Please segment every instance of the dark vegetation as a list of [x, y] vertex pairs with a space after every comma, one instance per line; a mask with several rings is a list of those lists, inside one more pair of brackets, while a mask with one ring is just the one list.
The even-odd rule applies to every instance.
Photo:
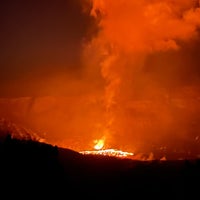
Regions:
[[39, 199], [43, 198], [70, 199], [157, 199], [199, 199], [200, 195], [200, 160], [158, 161], [137, 161], [126, 159], [119, 159], [111, 157], [82, 155], [71, 150], [32, 140], [13, 139], [9, 133], [1, 140], [0, 147], [0, 165], [1, 197], [9, 197], [30, 199], [31, 198]]

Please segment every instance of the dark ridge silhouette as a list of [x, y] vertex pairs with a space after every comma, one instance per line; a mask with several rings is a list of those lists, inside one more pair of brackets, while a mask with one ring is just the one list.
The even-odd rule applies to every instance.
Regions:
[[12, 197], [22, 199], [37, 198], [76, 199], [158, 199], [199, 199], [200, 164], [200, 160], [158, 161], [160, 160], [148, 161], [139, 161], [127, 159], [123, 159], [112, 157], [101, 156], [83, 155], [69, 149], [62, 148], [48, 144], [39, 141], [18, 139], [14, 138], [8, 133], [6, 137], [0, 142], [0, 158], [1, 188], [1, 195], [6, 196], [7, 199]]

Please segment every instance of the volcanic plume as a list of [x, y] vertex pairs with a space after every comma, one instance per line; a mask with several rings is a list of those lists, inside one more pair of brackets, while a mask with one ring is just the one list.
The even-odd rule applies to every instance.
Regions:
[[[171, 89], [168, 85], [173, 85], [173, 78], [168, 77], [164, 83], [159, 83], [159, 78], [152, 75], [151, 72], [155, 67], [153, 63], [148, 64], [153, 56], [179, 52], [190, 42], [195, 43], [199, 39], [200, 14], [199, 1], [177, 0], [179, 1], [169, 0], [143, 0], [139, 1], [131, 0], [92, 0], [91, 16], [95, 18], [98, 23], [99, 31], [90, 41], [85, 44], [84, 55], [84, 62], [89, 69], [94, 71], [98, 68], [104, 81], [104, 92], [103, 96], [104, 114], [104, 121], [98, 122], [101, 124], [102, 136], [107, 137], [111, 137], [113, 141], [120, 143], [127, 146], [132, 145], [133, 149], [140, 145], [149, 146], [159, 144], [159, 148], [166, 148], [165, 143], [173, 137], [179, 141], [181, 146], [191, 130], [191, 121], [195, 123], [198, 119], [195, 112], [191, 112], [191, 109], [199, 109], [198, 102], [189, 109], [190, 96], [186, 94], [189, 89], [195, 95], [194, 99], [198, 98], [197, 88], [189, 87], [185, 87]], [[186, 121], [187, 125], [188, 132], [182, 129], [180, 125]], [[165, 70], [162, 64], [156, 66], [160, 71]], [[165, 79], [165, 74], [160, 74], [160, 79]], [[178, 143], [174, 144], [170, 143], [174, 147], [179, 148]], [[189, 139], [193, 141], [196, 133]]]

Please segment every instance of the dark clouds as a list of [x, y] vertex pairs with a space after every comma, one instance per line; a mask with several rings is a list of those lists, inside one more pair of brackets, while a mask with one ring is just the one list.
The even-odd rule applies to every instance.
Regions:
[[[93, 26], [95, 22], [93, 18], [86, 13], [83, 13], [83, 8], [81, 4], [82, 0], [60, 0], [56, 1], [52, 0], [31, 0], [27, 1], [23, 0], [19, 1], [11, 0], [2, 0], [0, 3], [0, 22], [1, 26], [0, 37], [0, 96], [19, 96], [42, 95], [47, 95], [54, 92], [44, 88], [47, 81], [55, 87], [63, 85], [57, 80], [59, 75], [62, 74], [62, 79], [72, 76], [78, 80], [82, 68], [80, 60], [83, 40], [95, 31], [95, 28], [88, 28]], [[60, 92], [64, 92], [64, 87]]]

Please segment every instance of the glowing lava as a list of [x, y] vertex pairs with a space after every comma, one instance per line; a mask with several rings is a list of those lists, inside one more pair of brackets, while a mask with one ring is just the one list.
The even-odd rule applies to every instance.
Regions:
[[104, 140], [102, 139], [98, 140], [95, 140], [95, 144], [96, 143], [94, 147], [94, 149], [99, 150], [103, 148], [104, 146]]
[[133, 156], [134, 154], [129, 152], [125, 152], [121, 150], [113, 149], [103, 149], [104, 145], [104, 140], [102, 139], [98, 140], [95, 140], [95, 144], [94, 149], [96, 150], [88, 150], [79, 152], [82, 154], [89, 155], [100, 155], [107, 156], [120, 157], [125, 158], [123, 157]]

